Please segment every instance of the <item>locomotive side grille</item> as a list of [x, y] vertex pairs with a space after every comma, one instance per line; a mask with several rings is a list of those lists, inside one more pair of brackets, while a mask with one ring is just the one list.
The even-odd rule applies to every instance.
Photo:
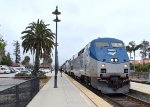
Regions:
[[124, 73], [128, 73], [128, 69], [124, 69]]
[[102, 70], [101, 68], [101, 73], [106, 73], [106, 69], [104, 67]]

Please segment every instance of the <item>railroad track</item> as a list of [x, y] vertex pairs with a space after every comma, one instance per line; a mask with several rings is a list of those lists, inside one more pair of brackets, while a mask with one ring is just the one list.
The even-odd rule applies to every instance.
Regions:
[[146, 102], [134, 97], [130, 96], [126, 94], [120, 94], [116, 95], [107, 95], [107, 99], [108, 98], [115, 103], [117, 103], [115, 104], [119, 107], [150, 107], [150, 103]]
[[120, 94], [110, 95], [106, 95], [95, 89], [91, 87], [90, 86], [80, 82], [79, 80], [75, 79], [76, 78], [71, 79], [72, 77], [70, 79], [70, 76], [68, 76], [69, 80], [78, 88], [88, 97], [92, 100], [93, 103], [94, 101], [95, 105], [99, 106], [97, 107], [102, 107], [102, 105], [97, 105], [100, 104], [96, 102], [87, 95], [87, 92], [88, 91], [84, 92], [85, 89], [79, 87], [85, 86], [83, 87], [85, 87], [89, 90], [95, 94], [99, 97], [103, 99], [107, 102], [114, 107], [150, 107], [150, 102], [147, 102], [134, 97], [127, 94]]

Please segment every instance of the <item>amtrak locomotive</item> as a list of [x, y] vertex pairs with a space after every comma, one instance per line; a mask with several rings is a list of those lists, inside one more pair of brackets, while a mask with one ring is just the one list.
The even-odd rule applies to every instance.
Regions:
[[67, 62], [63, 64], [62, 67], [68, 74], [75, 76], [75, 77], [80, 79], [86, 83], [99, 90], [103, 93], [109, 94], [112, 93], [126, 93], [129, 91], [130, 85], [129, 76], [128, 78], [129, 72], [129, 60], [123, 41], [113, 38], [99, 38], [94, 40], [93, 40], [88, 44], [80, 51], [69, 60], [65, 61]]

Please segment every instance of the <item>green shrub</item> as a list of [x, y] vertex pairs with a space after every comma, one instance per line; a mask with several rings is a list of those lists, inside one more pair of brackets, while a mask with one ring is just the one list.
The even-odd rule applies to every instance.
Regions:
[[44, 72], [40, 71], [37, 73], [37, 76], [41, 79], [46, 79], [47, 77]]
[[22, 72], [15, 74], [15, 77], [28, 76], [29, 76], [29, 74]]
[[149, 72], [150, 70], [150, 63], [145, 63], [147, 64], [136, 64], [135, 67], [136, 68], [136, 72]]

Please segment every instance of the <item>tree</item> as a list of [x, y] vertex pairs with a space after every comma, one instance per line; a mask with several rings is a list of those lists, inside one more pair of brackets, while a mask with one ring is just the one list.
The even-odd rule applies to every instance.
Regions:
[[145, 40], [143, 40], [141, 44], [141, 49], [140, 47], [141, 51], [141, 53], [140, 51], [143, 61], [145, 59], [148, 54], [149, 46], [149, 42]]
[[130, 55], [130, 61], [131, 59], [131, 54], [133, 50], [132, 49], [130, 45], [126, 46], [127, 53], [128, 51]]
[[142, 46], [140, 44], [138, 45], [135, 44], [135, 41], [131, 41], [130, 43], [129, 41], [129, 44], [127, 48], [131, 51], [129, 52], [133, 52], [134, 54], [134, 71], [135, 69], [135, 52]]
[[2, 58], [1, 64], [4, 65], [6, 65], [11, 66], [12, 64], [12, 62], [9, 51], [6, 56], [5, 54]]
[[22, 64], [26, 66], [27, 67], [28, 66], [30, 61], [30, 57], [29, 56], [25, 56], [24, 61], [23, 59]]
[[54, 37], [54, 33], [52, 33], [52, 31], [48, 28], [49, 24], [45, 24], [43, 21], [38, 19], [37, 22], [33, 22], [28, 25], [25, 30], [21, 33], [25, 35], [20, 38], [23, 40], [22, 44], [23, 50], [24, 48], [23, 53], [30, 51], [32, 52], [30, 53], [35, 53], [35, 61], [34, 68], [32, 74], [35, 76], [37, 76], [37, 73], [39, 69], [40, 59], [41, 57], [42, 59], [42, 53], [50, 53], [54, 45], [54, 40], [53, 42]]
[[150, 45], [148, 48], [148, 57], [150, 60]]
[[135, 44], [135, 41], [132, 41], [128, 43], [131, 45], [131, 50], [133, 51], [134, 55], [134, 62], [135, 60], [135, 52], [142, 46], [140, 44], [138, 45]]
[[128, 50], [129, 51], [134, 53], [134, 62], [135, 60], [135, 53], [141, 46], [141, 44], [137, 45], [136, 45], [135, 41], [133, 41], [129, 42], [129, 45], [127, 46]]
[[2, 39], [4, 38], [0, 37], [0, 63], [2, 61], [2, 57], [5, 56], [5, 50], [6, 42]]
[[49, 64], [49, 66], [52, 62], [51, 54], [47, 53], [44, 53], [43, 56], [43, 63], [45, 64]]
[[20, 45], [18, 41], [14, 41], [13, 46], [15, 46], [14, 52], [15, 56], [15, 63], [19, 63], [20, 61]]

